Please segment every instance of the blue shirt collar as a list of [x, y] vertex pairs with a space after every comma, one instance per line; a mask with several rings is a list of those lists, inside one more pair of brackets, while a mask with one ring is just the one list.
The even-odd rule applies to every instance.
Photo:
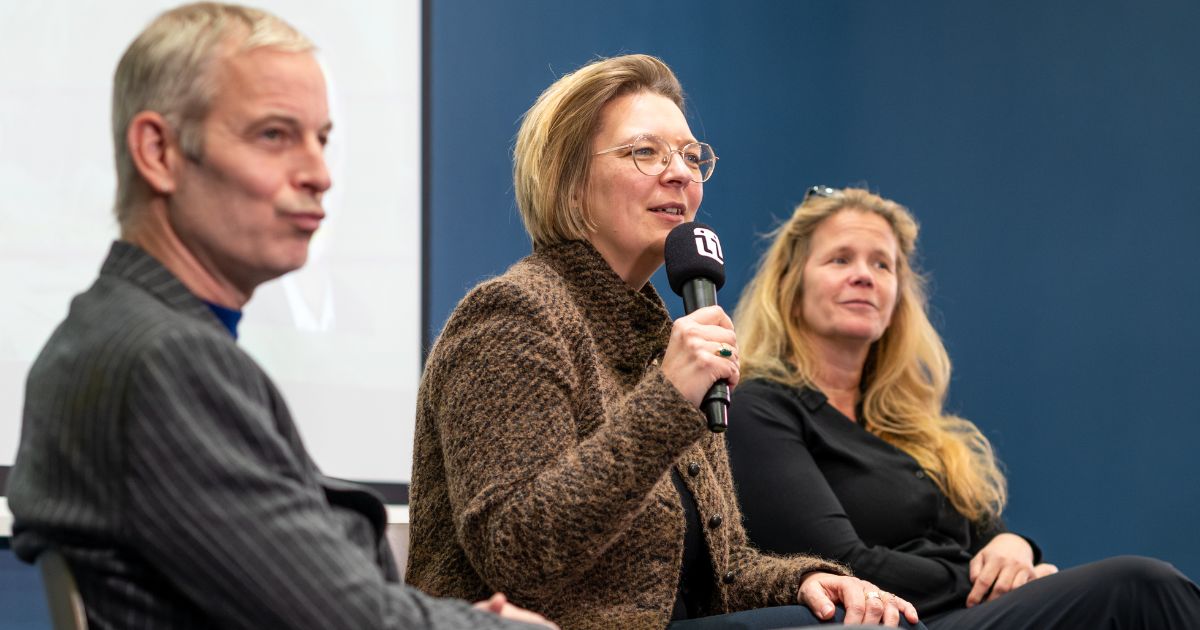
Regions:
[[205, 303], [219, 320], [229, 331], [235, 340], [238, 338], [237, 327], [243, 313], [240, 311], [231, 309], [211, 302], [205, 301]]

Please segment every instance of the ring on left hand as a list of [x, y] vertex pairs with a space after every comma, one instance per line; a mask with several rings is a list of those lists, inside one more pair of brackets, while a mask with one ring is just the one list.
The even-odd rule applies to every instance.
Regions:
[[869, 591], [865, 593], [866, 599], [881, 599], [881, 594], [877, 591]]
[[731, 357], [733, 353], [732, 349], [726, 345], [722, 343], [719, 349], [714, 352], [715, 355], [720, 357], [727, 358]]

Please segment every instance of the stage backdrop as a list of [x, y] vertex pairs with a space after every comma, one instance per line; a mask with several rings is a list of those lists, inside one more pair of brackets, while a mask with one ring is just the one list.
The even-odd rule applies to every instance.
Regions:
[[730, 276], [720, 300], [732, 307], [764, 246], [758, 235], [772, 228], [812, 184], [863, 184], [911, 207], [922, 223], [922, 265], [932, 276], [933, 311], [956, 365], [949, 408], [977, 422], [997, 447], [1010, 475], [1010, 526], [1038, 540], [1052, 562], [1067, 566], [1120, 553], [1149, 554], [1172, 562], [1194, 578], [1200, 577], [1200, 491], [1194, 454], [1200, 431], [1197, 247], [1200, 224], [1200, 82], [1194, 78], [1200, 55], [1200, 5], [1180, 0], [1141, 2], [1106, 0], [980, 2], [775, 2], [703, 0], [677, 5], [621, 0], [593, 4], [538, 0], [500, 3], [439, 0], [431, 5], [430, 335], [471, 285], [502, 270], [530, 250], [512, 196], [509, 149], [521, 115], [552, 80], [596, 56], [640, 51], [660, 55], [677, 70], [687, 91], [693, 132], [713, 144], [721, 159], [698, 216], [721, 234]]
[[[264, 0], [251, 3], [279, 14], [315, 41], [326, 72], [334, 130], [326, 153], [335, 186], [325, 195], [328, 217], [314, 239], [306, 268], [258, 289], [241, 325], [241, 344], [262, 363], [283, 390], [311, 452], [327, 474], [367, 481], [407, 482], [411, 471], [412, 423], [420, 365], [421, 157], [421, 13], [419, 0], [322, 3]], [[0, 472], [14, 462], [26, 373], [41, 346], [67, 311], [69, 298], [90, 285], [117, 230], [111, 211], [115, 185], [109, 117], [112, 75], [123, 49], [154, 16], [177, 2], [149, 0], [92, 3], [52, 0], [0, 4], [0, 211], [0, 284], [6, 297], [0, 304]]]

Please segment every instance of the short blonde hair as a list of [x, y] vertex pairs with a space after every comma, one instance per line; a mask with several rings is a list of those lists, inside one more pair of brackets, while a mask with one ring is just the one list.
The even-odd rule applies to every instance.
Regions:
[[162, 115], [177, 135], [184, 153], [190, 158], [199, 160], [203, 155], [203, 120], [207, 116], [216, 87], [211, 79], [212, 65], [224, 45], [237, 44], [239, 52], [268, 46], [291, 52], [309, 52], [315, 49], [311, 41], [281, 19], [263, 11], [237, 5], [202, 2], [181, 6], [161, 14], [143, 30], [125, 51], [115, 71], [112, 100], [112, 128], [117, 176], [116, 217], [122, 228], [130, 226], [139, 198], [147, 189], [132, 160], [126, 138], [129, 123], [141, 111], [155, 111]]
[[876, 214], [888, 222], [900, 248], [896, 263], [898, 286], [897, 299], [890, 326], [872, 347], [864, 371], [863, 419], [868, 430], [910, 455], [923, 467], [959, 512], [976, 523], [998, 518], [1006, 502], [1006, 483], [988, 440], [971, 421], [943, 412], [952, 367], [943, 342], [927, 316], [925, 279], [914, 264], [919, 227], [906, 207], [862, 189], [849, 188], [826, 195], [812, 195], [796, 208], [792, 216], [771, 234], [772, 242], [755, 275], [742, 294], [735, 315], [743, 378], [765, 378], [798, 387], [816, 387], [814, 378], [820, 369], [802, 317], [803, 271], [811, 251], [812, 235], [823, 221], [842, 211], [857, 211]]
[[525, 115], [516, 138], [513, 154], [513, 179], [517, 204], [527, 231], [536, 247], [563, 241], [586, 239], [595, 226], [590, 220], [586, 206], [586, 182], [592, 160], [591, 142], [598, 129], [601, 111], [608, 102], [620, 96], [643, 91], [665, 96], [683, 110], [684, 98], [682, 87], [669, 67], [655, 56], [634, 54], [596, 60], [557, 80], [543, 92]]

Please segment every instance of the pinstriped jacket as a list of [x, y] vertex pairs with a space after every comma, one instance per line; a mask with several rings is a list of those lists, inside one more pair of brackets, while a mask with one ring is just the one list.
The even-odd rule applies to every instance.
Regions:
[[92, 288], [73, 299], [67, 318], [55, 331], [32, 368], [28, 379], [20, 447], [7, 489], [14, 520], [12, 544], [19, 557], [31, 562], [47, 545], [60, 548], [74, 571], [92, 628], [465, 628], [518, 627], [470, 608], [465, 602], [437, 601], [400, 584], [383, 535], [386, 518], [382, 503], [367, 490], [322, 476], [309, 457], [279, 392], [258, 365], [242, 351], [207, 307], [155, 259], [131, 244], [116, 242]]
[[410, 515], [412, 521], [407, 580], [436, 595], [472, 598], [502, 589], [518, 604], [541, 612], [565, 628], [660, 628], [667, 625], [679, 582], [686, 526], [683, 507], [668, 470], [674, 466], [696, 499], [715, 579], [706, 609], [712, 614], [795, 603], [801, 576], [808, 571], [848, 572], [842, 565], [810, 556], [772, 557], [749, 547], [734, 492], [723, 437], [707, 431], [704, 416], [665, 379], [657, 361], [666, 347], [673, 322], [652, 286], [632, 291], [588, 242], [574, 241], [540, 248], [499, 277], [475, 287], [456, 308], [431, 353], [419, 392]]

